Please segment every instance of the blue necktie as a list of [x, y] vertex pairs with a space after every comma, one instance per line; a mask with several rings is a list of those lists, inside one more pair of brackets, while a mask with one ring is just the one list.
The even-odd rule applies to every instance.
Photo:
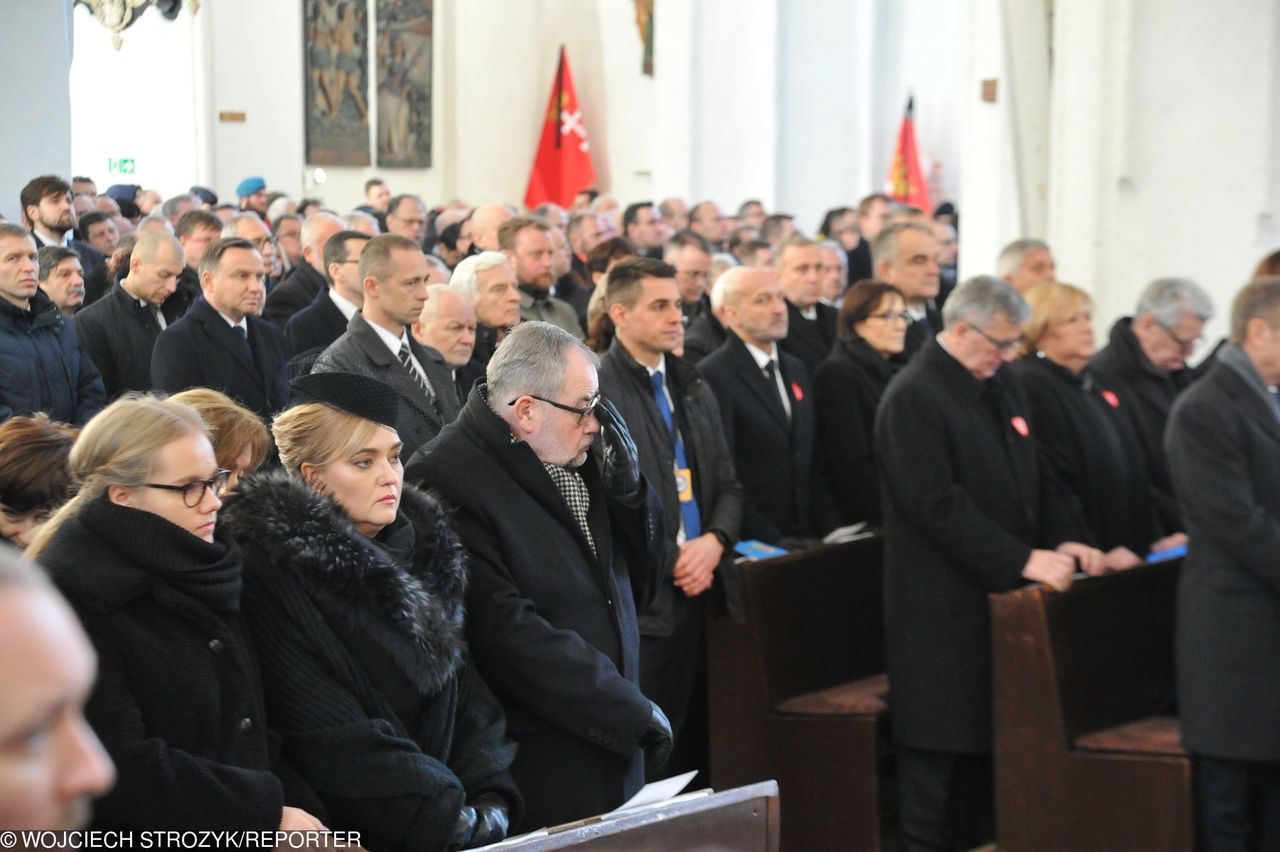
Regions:
[[[681, 437], [674, 424], [673, 415], [664, 390], [664, 377], [662, 371], [655, 371], [650, 377], [656, 403], [666, 425], [674, 437], [674, 460], [676, 470], [684, 471], [689, 480], [685, 485], [688, 495], [688, 500], [680, 499], [680, 505], [686, 542], [700, 536], [700, 515], [696, 498], [693, 494], [693, 484]], [[682, 492], [681, 483], [677, 479], [677, 493]]]

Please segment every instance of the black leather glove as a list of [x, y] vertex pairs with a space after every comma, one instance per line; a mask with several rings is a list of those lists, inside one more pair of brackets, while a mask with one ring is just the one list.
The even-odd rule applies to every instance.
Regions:
[[448, 848], [452, 850], [461, 849], [470, 846], [477, 827], [477, 812], [471, 805], [464, 804], [460, 811], [455, 825], [448, 842]]
[[653, 770], [661, 769], [669, 757], [673, 742], [673, 734], [671, 724], [662, 709], [655, 703], [651, 701], [651, 718], [647, 729], [639, 742], [645, 751], [647, 764]]
[[468, 847], [479, 847], [500, 841], [506, 838], [509, 828], [509, 814], [507, 802], [497, 793], [487, 792], [479, 795], [471, 803], [477, 817], [475, 829]]
[[602, 397], [594, 412], [601, 425], [604, 458], [603, 471], [604, 484], [610, 494], [627, 506], [637, 506], [641, 495], [641, 479], [637, 447], [630, 435], [624, 420], [612, 403]]

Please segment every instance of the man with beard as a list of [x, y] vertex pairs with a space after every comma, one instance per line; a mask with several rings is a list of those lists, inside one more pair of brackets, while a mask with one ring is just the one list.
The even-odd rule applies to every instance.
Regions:
[[239, 201], [239, 210], [244, 211], [252, 211], [265, 221], [267, 214], [267, 194], [265, 180], [259, 176], [244, 178], [237, 186], [236, 191]]
[[72, 207], [72, 195], [70, 185], [58, 176], [46, 175], [30, 180], [19, 193], [23, 222], [29, 229], [38, 248], [58, 245], [75, 250], [80, 257], [85, 273], [85, 304], [89, 304], [106, 293], [109, 287], [105, 256], [91, 245], [75, 238], [75, 229], [78, 219]]
[[553, 251], [550, 239], [550, 227], [541, 220], [530, 217], [513, 217], [499, 228], [499, 246], [509, 258], [514, 268], [521, 296], [520, 316], [522, 320], [550, 322], [580, 339], [585, 336], [574, 308], [566, 302], [552, 296], [550, 292], [553, 281]]
[[699, 364], [719, 403], [723, 427], [746, 498], [743, 510], [742, 537], [778, 544], [809, 537], [813, 531], [811, 469], [815, 423], [808, 373], [802, 361], [778, 348], [788, 332], [788, 309], [782, 285], [772, 270], [738, 267], [723, 273], [724, 303], [722, 320], [731, 333], [722, 346]]
[[476, 314], [477, 328], [473, 358], [486, 366], [495, 350], [512, 328], [520, 322], [521, 299], [514, 271], [506, 255], [497, 251], [486, 251], [461, 261], [450, 279], [450, 286], [461, 294], [472, 306]]
[[265, 270], [262, 256], [251, 241], [231, 236], [211, 243], [198, 268], [204, 298], [197, 301], [183, 318], [168, 326], [157, 338], [152, 355], [151, 369], [154, 388], [172, 394], [194, 387], [208, 387], [226, 394], [267, 421], [288, 403], [287, 344], [279, 329], [259, 317], [265, 298]]
[[[636, 609], [647, 604], [663, 564], [664, 526], [659, 498], [641, 474], [636, 449], [619, 414], [598, 392], [597, 357], [573, 336], [544, 322], [517, 326], [488, 364], [487, 380], [474, 388], [460, 417], [407, 469], [406, 480], [437, 491], [455, 508], [453, 518], [468, 556], [467, 639], [478, 670], [505, 708], [508, 734], [520, 747], [511, 771], [525, 799], [524, 830], [564, 822], [615, 809], [642, 787], [646, 755], [655, 769], [664, 764], [672, 733], [663, 712], [640, 690]], [[602, 431], [602, 452], [593, 448], [593, 438]]]
[[96, 654], [72, 611], [36, 566], [19, 559], [13, 550], [0, 550], [0, 647], [6, 649], [0, 660], [0, 736], [0, 829], [80, 830], [89, 824], [92, 799], [107, 792], [113, 786], [116, 770], [83, 714], [96, 674]]

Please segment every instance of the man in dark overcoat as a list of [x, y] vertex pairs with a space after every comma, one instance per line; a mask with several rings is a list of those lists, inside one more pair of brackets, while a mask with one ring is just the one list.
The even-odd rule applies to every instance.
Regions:
[[[406, 479], [438, 493], [454, 507], [457, 529], [468, 553], [467, 636], [478, 671], [505, 707], [509, 735], [520, 746], [511, 771], [526, 803], [524, 830], [564, 822], [615, 809], [643, 784], [644, 746], [657, 766], [670, 746], [670, 727], [661, 710], [640, 691], [636, 610], [648, 603], [660, 571], [666, 539], [659, 496], [641, 476], [635, 448], [615, 409], [598, 396], [596, 356], [567, 332], [545, 323], [530, 321], [511, 331], [488, 365], [487, 382], [476, 384], [459, 418], [410, 464]], [[593, 438], [603, 427], [603, 464], [597, 467]]]
[[287, 348], [283, 335], [270, 323], [258, 316], [265, 298], [265, 269], [262, 257], [251, 241], [231, 236], [211, 243], [203, 256], [199, 271], [203, 294], [183, 318], [169, 326], [157, 337], [152, 353], [151, 371], [154, 388], [172, 394], [194, 387], [207, 387], [223, 392], [267, 421], [288, 403]]
[[1155, 280], [1142, 292], [1133, 316], [1117, 319], [1110, 332], [1109, 343], [1093, 357], [1090, 366], [1106, 386], [1119, 396], [1119, 411], [1138, 440], [1160, 522], [1166, 529], [1185, 530], [1174, 498], [1162, 440], [1174, 400], [1196, 377], [1185, 361], [1194, 353], [1206, 322], [1214, 315], [1210, 296], [1195, 283], [1185, 279], [1168, 278]]
[[1231, 340], [1219, 350], [1216, 364], [1176, 401], [1164, 440], [1173, 487], [1191, 539], [1179, 582], [1176, 645], [1179, 702], [1183, 741], [1196, 756], [1198, 799], [1206, 849], [1280, 849], [1280, 558], [1280, 411], [1274, 387], [1280, 383], [1280, 278], [1255, 279], [1235, 296]]
[[743, 496], [725, 440], [715, 396], [694, 367], [672, 353], [681, 340], [682, 319], [675, 267], [649, 257], [619, 261], [610, 271], [605, 304], [617, 332], [611, 348], [602, 358], [599, 374], [601, 392], [619, 408], [637, 445], [641, 470], [660, 493], [665, 512], [668, 573], [663, 574], [654, 602], [640, 613], [642, 688], [669, 716], [676, 737], [672, 764], [663, 770], [665, 775], [707, 767], [706, 691], [703, 632], [707, 601], [717, 568], [735, 557], [733, 548], [740, 526]]
[[1091, 574], [1103, 570], [1101, 552], [1071, 540], [1077, 531], [1048, 491], [1052, 483], [1038, 466], [1034, 427], [1019, 389], [1001, 367], [1010, 360], [1030, 309], [1013, 288], [1000, 279], [980, 275], [957, 288], [946, 303], [943, 332], [929, 341], [888, 387], [880, 405], [875, 430], [884, 493], [887, 667], [892, 687], [893, 726], [898, 755], [900, 826], [905, 849], [936, 850], [980, 846], [990, 830], [992, 726], [989, 593], [1010, 590], [1031, 579], [1065, 590], [1075, 573], [1075, 558]]

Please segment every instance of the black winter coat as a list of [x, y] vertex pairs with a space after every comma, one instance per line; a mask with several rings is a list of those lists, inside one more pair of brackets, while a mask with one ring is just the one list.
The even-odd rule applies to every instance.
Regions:
[[818, 367], [831, 353], [837, 341], [836, 326], [838, 310], [821, 302], [814, 305], [815, 319], [807, 320], [796, 305], [788, 301], [788, 334], [778, 345], [781, 350], [790, 354], [802, 361], [811, 376]]
[[[267, 685], [267, 707], [272, 726], [283, 734], [285, 753], [324, 801], [334, 828], [360, 831], [363, 846], [375, 851], [444, 849], [463, 804], [489, 790], [501, 794], [518, 819], [520, 798], [508, 770], [516, 749], [505, 739], [503, 712], [468, 660], [463, 641], [463, 598], [466, 580], [461, 547], [437, 503], [411, 487], [404, 490], [398, 522], [384, 531], [387, 547], [358, 533], [336, 503], [283, 472], [270, 472], [246, 480], [226, 502], [224, 520], [245, 551], [245, 614], [259, 651]], [[407, 568], [396, 556], [407, 544], [411, 553]]]
[[319, 293], [325, 292], [329, 288], [325, 275], [303, 260], [269, 293], [264, 306], [263, 317], [283, 332], [290, 318], [310, 304]]
[[724, 345], [698, 365], [715, 394], [734, 465], [746, 497], [741, 528], [742, 537], [776, 544], [786, 537], [807, 537], [813, 534], [813, 477], [814, 415], [807, 371], [802, 362], [784, 352], [778, 352], [778, 360], [791, 405], [791, 418], [787, 418], [775, 384], [763, 373], [742, 340], [731, 332]]
[[[670, 572], [678, 556], [676, 538], [681, 522], [681, 509], [674, 479], [674, 442], [658, 408], [647, 372], [616, 339], [602, 359], [599, 372], [600, 392], [618, 407], [638, 448], [642, 473], [658, 490], [665, 513], [667, 538], [662, 578], [652, 604], [640, 613], [639, 625], [642, 635], [666, 635], [674, 629], [674, 595], [684, 595], [673, 586]], [[703, 533], [719, 531], [732, 542], [738, 538], [744, 498], [725, 439], [715, 396], [696, 369], [683, 360], [669, 354], [665, 356], [668, 388], [675, 402], [675, 417], [692, 475]], [[727, 547], [721, 563], [733, 560], [735, 552]]]
[[119, 777], [113, 790], [95, 803], [94, 821], [99, 828], [244, 829], [275, 830], [287, 799], [281, 782], [272, 772], [272, 757], [263, 704], [261, 677], [238, 611], [223, 611], [166, 578], [163, 574], [217, 568], [234, 575], [235, 597], [239, 595], [240, 551], [219, 532], [217, 543], [209, 543], [149, 512], [118, 506], [101, 497], [88, 503], [56, 532], [39, 559], [75, 609], [98, 652], [99, 674], [86, 709], [86, 717], [115, 763]]
[[156, 389], [172, 394], [194, 387], [208, 387], [228, 395], [266, 420], [287, 406], [289, 395], [287, 368], [288, 352], [283, 335], [267, 321], [255, 316], [246, 317], [252, 354], [246, 351], [242, 341], [231, 327], [202, 297], [190, 309], [186, 315], [159, 335], [152, 353], [152, 380]]
[[899, 364], [885, 358], [859, 338], [839, 342], [814, 375], [813, 388], [816, 421], [815, 452], [817, 473], [830, 499], [818, 502], [819, 532], [862, 521], [878, 525], [883, 518], [880, 478], [873, 448], [874, 424], [878, 405], [890, 381], [900, 368]]
[[683, 351], [683, 357], [690, 363], [696, 364], [723, 345], [728, 332], [711, 311], [707, 309], [690, 320], [685, 332]]
[[1253, 388], [1231, 364], [1228, 345], [1207, 375], [1179, 398], [1172, 411], [1165, 442], [1173, 485], [1186, 520], [1191, 545], [1179, 578], [1176, 644], [1179, 708], [1184, 741], [1190, 750], [1226, 760], [1280, 762], [1280, 537], [1280, 423], [1264, 398], [1260, 378]]
[[311, 303], [290, 317], [284, 327], [284, 333], [289, 346], [290, 354], [294, 356], [312, 350], [324, 350], [345, 333], [349, 322], [330, 296], [327, 288], [318, 293]]
[[61, 313], [43, 290], [37, 290], [30, 300], [30, 310], [25, 312], [7, 300], [0, 299], [0, 423], [13, 416], [27, 416], [43, 411], [54, 420], [82, 426], [106, 404], [106, 395], [99, 372], [82, 350], [75, 324]]
[[1173, 494], [1163, 443], [1164, 432], [1174, 400], [1194, 379], [1193, 371], [1185, 369], [1169, 373], [1157, 369], [1147, 358], [1131, 328], [1132, 317], [1122, 317], [1111, 327], [1109, 344], [1094, 356], [1090, 366], [1103, 385], [1115, 392], [1122, 401], [1122, 412], [1140, 446], [1160, 522], [1168, 530], [1182, 530], [1183, 525]]
[[513, 443], [509, 428], [487, 405], [485, 384], [476, 385], [461, 415], [409, 467], [406, 479], [439, 492], [455, 509], [454, 518], [468, 555], [467, 636], [479, 672], [504, 705], [510, 735], [520, 747], [511, 770], [526, 802], [525, 829], [577, 819], [617, 808], [643, 785], [643, 760], [639, 743], [651, 719], [651, 702], [640, 692], [636, 609], [648, 604], [661, 567], [665, 535], [661, 508], [654, 490], [646, 487], [644, 504], [632, 509], [606, 495], [593, 448], [580, 470], [591, 497], [588, 521], [599, 557], [594, 554], [546, 469], [526, 443]]
[[1122, 545], [1144, 558], [1160, 534], [1150, 493], [1150, 484], [1138, 445], [1121, 413], [1128, 401], [1101, 384], [1088, 368], [1079, 376], [1044, 357], [1029, 355], [1011, 365], [1010, 371], [1019, 380], [1028, 403], [1042, 457], [1061, 486], [1060, 493], [1069, 503], [1064, 510], [1077, 514], [1087, 531], [1085, 541], [1105, 551]]
[[1005, 368], [985, 382], [978, 380], [932, 339], [889, 385], [879, 408], [874, 435], [884, 492], [887, 667], [892, 686], [893, 730], [898, 742], [918, 749], [959, 753], [989, 753], [992, 741], [990, 622], [987, 593], [1008, 591], [1024, 584], [1021, 573], [1034, 547], [1052, 547], [1078, 537], [1074, 525], [1060, 514], [1061, 502], [1048, 492], [1053, 480], [1042, 471], [1027, 403]]
[[[116, 283], [105, 297], [77, 312], [75, 322], [83, 350], [100, 370], [108, 398], [113, 399], [128, 391], [148, 391], [152, 389], [151, 364], [154, 345], [162, 330], [153, 313]], [[168, 312], [172, 297], [162, 305], [162, 311]], [[179, 317], [166, 318], [173, 321]]]

